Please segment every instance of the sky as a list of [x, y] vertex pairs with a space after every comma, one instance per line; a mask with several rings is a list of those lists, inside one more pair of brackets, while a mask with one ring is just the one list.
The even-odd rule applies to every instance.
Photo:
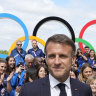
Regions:
[[[23, 21], [27, 28], [29, 36], [31, 36], [35, 27], [39, 21], [47, 17], [52, 16], [56, 16], [61, 18], [67, 21], [72, 27], [75, 33], [75, 37], [78, 38], [81, 30], [82, 29], [84, 25], [93, 20], [96, 20], [96, 0], [57, 0], [0, 0], [0, 13], [9, 13], [18, 17], [19, 19]], [[0, 50], [9, 50], [14, 41], [23, 36], [25, 36], [24, 31], [20, 25], [19, 23], [12, 19], [8, 18], [0, 18]], [[47, 38], [53, 35], [53, 34], [57, 34], [60, 33], [65, 34], [71, 38], [71, 36], [69, 30], [60, 22], [58, 22], [53, 20], [43, 24], [39, 29], [37, 33], [37, 36], [46, 42]], [[96, 51], [96, 47], [95, 43], [96, 39], [96, 24], [89, 26], [85, 31], [83, 37], [83, 39], [89, 42], [94, 48]], [[31, 47], [31, 42], [29, 39], [29, 42], [28, 46], [26, 50], [30, 49]], [[39, 46], [42, 50], [44, 48], [43, 45], [39, 44]], [[78, 43], [76, 43], [77, 48], [78, 47]]]

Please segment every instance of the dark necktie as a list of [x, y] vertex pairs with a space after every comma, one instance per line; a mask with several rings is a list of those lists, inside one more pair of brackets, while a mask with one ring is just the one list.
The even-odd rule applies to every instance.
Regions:
[[58, 96], [67, 96], [65, 89], [65, 84], [59, 83], [61, 84], [56, 85], [59, 87], [60, 91], [60, 95]]

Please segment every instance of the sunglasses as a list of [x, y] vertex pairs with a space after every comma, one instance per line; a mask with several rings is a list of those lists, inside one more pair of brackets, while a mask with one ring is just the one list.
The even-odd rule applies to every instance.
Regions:
[[22, 44], [17, 44], [17, 46], [22, 46]]

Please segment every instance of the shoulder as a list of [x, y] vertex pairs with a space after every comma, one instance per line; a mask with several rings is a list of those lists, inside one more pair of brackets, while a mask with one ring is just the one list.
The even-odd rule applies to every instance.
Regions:
[[83, 83], [78, 80], [72, 79], [71, 77], [71, 85], [75, 87], [73, 88], [78, 88], [81, 93], [82, 91], [87, 94], [92, 92], [91, 91], [91, 90], [90, 86], [85, 83]]
[[88, 87], [90, 86], [85, 83], [83, 83], [76, 79], [72, 79], [71, 77], [71, 83], [75, 85], [75, 84], [80, 87]]
[[27, 51], [32, 51], [34, 49], [32, 48]]
[[16, 54], [17, 54], [16, 48], [12, 50], [10, 55], [13, 56]]
[[43, 84], [47, 82], [45, 81], [49, 81], [49, 77], [47, 75], [45, 78], [39, 79], [32, 82], [31, 82], [24, 84], [24, 88], [25, 87], [29, 89], [31, 87], [32, 88], [36, 88], [37, 89]]
[[[32, 94], [34, 96], [39, 96], [36, 94], [39, 94], [41, 89], [42, 89], [43, 84], [47, 81], [45, 80], [49, 78], [47, 77], [48, 78], [44, 77], [46, 78], [39, 79], [32, 82], [27, 83], [23, 85], [21, 89], [20, 96], [29, 96], [28, 94]], [[23, 95], [21, 95], [21, 94], [22, 94]]]
[[16, 48], [11, 51], [11, 52], [15, 52], [16, 50]]
[[42, 48], [41, 50], [38, 46], [38, 50], [37, 48], [38, 51], [42, 52]]
[[21, 48], [22, 52], [26, 52], [23, 48], [22, 50]]

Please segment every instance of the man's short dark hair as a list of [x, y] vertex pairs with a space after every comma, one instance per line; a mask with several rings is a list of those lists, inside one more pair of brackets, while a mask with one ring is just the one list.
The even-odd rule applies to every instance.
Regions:
[[20, 65], [24, 66], [24, 63], [23, 62], [19, 62], [16, 67], [19, 67]]
[[86, 48], [90, 48], [87, 46], [83, 47]]
[[48, 43], [51, 42], [62, 44], [68, 45], [71, 46], [73, 51], [72, 56], [73, 56], [76, 50], [75, 44], [74, 43], [70, 38], [63, 34], [56, 34], [48, 38], [47, 42], [46, 40], [45, 50], [44, 48], [45, 54], [47, 53], [46, 50]]

